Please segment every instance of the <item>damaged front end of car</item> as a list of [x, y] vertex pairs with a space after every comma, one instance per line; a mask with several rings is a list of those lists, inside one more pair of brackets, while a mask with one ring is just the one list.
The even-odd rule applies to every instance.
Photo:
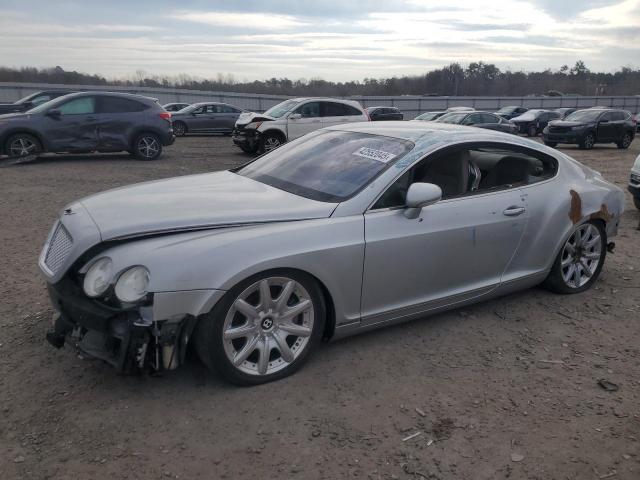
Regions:
[[144, 265], [123, 265], [121, 261], [110, 258], [109, 253], [119, 242], [101, 242], [96, 228], [87, 212], [78, 204], [65, 210], [51, 231], [40, 256], [39, 265], [47, 280], [48, 291], [54, 311], [52, 328], [46, 335], [47, 341], [56, 348], [62, 348], [65, 344], [73, 347], [80, 357], [87, 359], [99, 359], [112, 365], [119, 373], [158, 372], [174, 369], [184, 361], [188, 344], [197, 320], [187, 307], [196, 299], [193, 292], [150, 292], [148, 288], [152, 274]]

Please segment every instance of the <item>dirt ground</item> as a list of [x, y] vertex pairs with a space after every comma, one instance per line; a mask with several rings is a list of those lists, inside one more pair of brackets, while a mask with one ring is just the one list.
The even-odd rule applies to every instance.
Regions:
[[[299, 374], [261, 387], [238, 388], [207, 372], [196, 360], [164, 377], [121, 377], [101, 363], [80, 361], [70, 349], [56, 351], [43, 340], [52, 314], [37, 265], [38, 254], [57, 211], [67, 202], [105, 189], [146, 180], [230, 168], [248, 159], [231, 145], [229, 137], [180, 138], [158, 162], [144, 163], [122, 155], [56, 156], [0, 170], [0, 460], [2, 479], [246, 479], [284, 478], [447, 479], [640, 479], [640, 296], [639, 215], [626, 192], [627, 204], [615, 254], [609, 255], [596, 288], [583, 294], [561, 297], [537, 288], [414, 322], [323, 345]], [[605, 145], [586, 153], [570, 146], [564, 150], [625, 189], [631, 165], [640, 151], [640, 138], [626, 152]], [[598, 385], [600, 378], [616, 383], [620, 390], [609, 393]]]

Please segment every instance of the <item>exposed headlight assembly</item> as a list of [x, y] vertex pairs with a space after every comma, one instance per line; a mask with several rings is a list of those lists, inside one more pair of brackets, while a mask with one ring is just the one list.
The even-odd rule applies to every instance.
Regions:
[[144, 266], [135, 266], [123, 272], [118, 279], [115, 286], [115, 292], [116, 296], [120, 301], [128, 303], [136, 302], [146, 296], [148, 292], [147, 290], [150, 279], [150, 273]]
[[113, 269], [113, 261], [108, 257], [102, 257], [93, 263], [86, 272], [83, 283], [83, 288], [86, 295], [93, 298], [102, 295], [108, 288], [112, 279]]

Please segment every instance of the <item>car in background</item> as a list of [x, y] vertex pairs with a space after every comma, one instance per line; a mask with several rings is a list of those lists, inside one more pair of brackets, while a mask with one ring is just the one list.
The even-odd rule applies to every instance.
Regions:
[[286, 100], [272, 107], [264, 113], [247, 112], [240, 115], [236, 123], [233, 135], [233, 143], [247, 153], [266, 152], [276, 149], [282, 144], [316, 130], [325, 127], [346, 123], [369, 121], [369, 117], [358, 101], [329, 98], [295, 98]]
[[564, 108], [558, 108], [554, 110], [556, 112], [560, 114], [560, 119], [564, 119], [565, 118], [569, 115], [578, 110], [577, 108], [568, 108], [562, 107]]
[[192, 104], [186, 103], [169, 103], [164, 105], [163, 106], [163, 107], [166, 111], [171, 112], [176, 112], [190, 106]]
[[453, 106], [455, 107], [450, 107], [446, 109], [446, 112], [451, 112], [470, 111], [475, 111], [475, 108], [471, 107], [461, 106]]
[[371, 121], [399, 121], [404, 120], [404, 115], [398, 108], [394, 107], [380, 106], [375, 107], [369, 107], [365, 109], [369, 116]]
[[434, 121], [449, 112], [443, 111], [435, 111], [433, 112], [426, 112], [414, 118], [413, 120], [426, 121]]
[[0, 153], [14, 158], [31, 157], [45, 152], [56, 153], [78, 153], [127, 151], [142, 160], [154, 160], [160, 156], [163, 146], [172, 144], [174, 139], [171, 123], [171, 114], [163, 109], [155, 99], [132, 94], [108, 92], [82, 92], [63, 96], [40, 105], [26, 112], [0, 115]]
[[550, 122], [543, 132], [543, 138], [546, 145], [554, 147], [559, 143], [577, 144], [581, 149], [591, 149], [597, 143], [614, 143], [621, 149], [627, 149], [633, 140], [637, 125], [633, 122], [631, 113], [624, 110], [605, 108], [591, 108], [583, 110], [576, 111], [564, 119]]
[[4, 103], [0, 104], [0, 114], [23, 112], [31, 109], [41, 104], [62, 96], [74, 92], [68, 91], [52, 90], [50, 91], [40, 91], [27, 96], [13, 103]]
[[236, 122], [243, 110], [237, 107], [225, 103], [213, 102], [203, 102], [193, 104], [179, 111], [172, 114], [172, 118], [174, 134], [179, 137], [186, 135], [188, 133], [220, 133], [228, 135], [232, 133]]
[[444, 123], [471, 126], [504, 132], [506, 133], [517, 134], [517, 127], [508, 120], [493, 113], [476, 111], [469, 112], [465, 111], [447, 113], [434, 121], [437, 123]]
[[635, 207], [640, 210], [640, 155], [638, 155], [631, 170], [630, 181], [629, 179], [628, 189], [632, 196]]
[[519, 116], [510, 120], [518, 127], [518, 132], [527, 134], [529, 136], [538, 136], [547, 125], [549, 121], [561, 118], [558, 112], [541, 109], [532, 109]]
[[[465, 127], [415, 122], [371, 122], [333, 126], [310, 133], [236, 169], [158, 180], [99, 193], [67, 205], [53, 224], [38, 261], [55, 314], [47, 339], [53, 347], [62, 348], [66, 342], [84, 357], [101, 359], [124, 373], [173, 370], [183, 363], [192, 347], [206, 366], [236, 384], [255, 385], [280, 379], [297, 371], [324, 339], [336, 339], [540, 285], [560, 294], [582, 293], [597, 283], [624, 207], [624, 192], [591, 169], [536, 142], [480, 129], [471, 136]], [[317, 371], [340, 368], [353, 373], [362, 366], [335, 358], [318, 367]], [[387, 343], [382, 335], [368, 340]]]
[[635, 122], [636, 126], [636, 131], [640, 132], [640, 113], [636, 113], [633, 117], [633, 121]]
[[509, 120], [516, 117], [521, 115], [528, 111], [528, 108], [521, 106], [505, 106], [496, 111], [495, 114]]

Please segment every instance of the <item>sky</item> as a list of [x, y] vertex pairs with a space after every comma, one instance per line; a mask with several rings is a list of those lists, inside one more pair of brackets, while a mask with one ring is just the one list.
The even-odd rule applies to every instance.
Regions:
[[527, 70], [559, 69], [564, 64], [572, 65], [581, 58], [593, 71], [612, 71], [624, 66], [640, 69], [640, 0], [321, 0], [236, 0], [230, 1], [166, 0], [0, 0], [0, 66], [60, 67], [113, 78], [134, 78], [138, 71], [159, 75], [177, 76], [184, 74], [198, 78], [215, 78], [218, 74], [231, 75], [238, 81], [282, 77], [342, 81], [418, 74], [456, 62], [467, 64], [474, 61], [493, 63], [502, 69]]

